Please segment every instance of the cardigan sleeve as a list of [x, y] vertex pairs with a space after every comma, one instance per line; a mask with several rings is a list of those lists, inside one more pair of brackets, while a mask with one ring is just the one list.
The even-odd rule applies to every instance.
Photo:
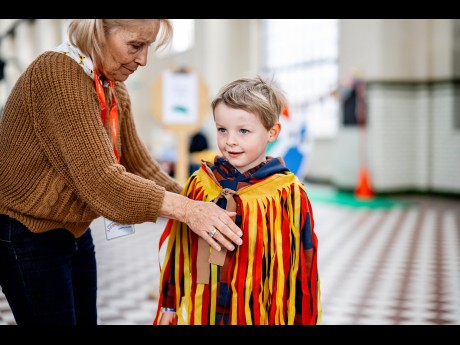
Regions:
[[47, 157], [51, 166], [63, 179], [76, 195], [99, 214], [121, 223], [140, 223], [148, 221], [155, 222], [164, 197], [165, 188], [159, 183], [127, 171], [123, 165], [117, 163], [110, 140], [100, 118], [100, 107], [93, 81], [76, 62], [64, 54], [55, 52], [46, 52], [32, 63], [25, 73], [28, 83], [24, 90], [25, 103], [27, 104], [27, 112], [31, 117], [39, 144]]
[[174, 179], [169, 176], [161, 167], [157, 161], [153, 159], [144, 143], [140, 139], [136, 130], [132, 114], [130, 98], [126, 86], [122, 83], [116, 83], [116, 96], [118, 101], [120, 112], [122, 112], [121, 121], [121, 144], [122, 150], [121, 161], [128, 171], [143, 177], [154, 181], [171, 192], [180, 193], [182, 189], [181, 185]]

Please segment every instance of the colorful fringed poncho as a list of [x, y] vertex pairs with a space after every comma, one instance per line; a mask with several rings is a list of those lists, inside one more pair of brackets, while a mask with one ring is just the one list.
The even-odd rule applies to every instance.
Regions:
[[[153, 324], [159, 324], [162, 307], [175, 308], [178, 318], [178, 324], [193, 325], [220, 324], [243, 325], [274, 325], [297, 324], [312, 325], [321, 323], [320, 283], [317, 265], [318, 240], [315, 233], [312, 209], [304, 186], [293, 173], [286, 168], [281, 158], [268, 157], [267, 161], [245, 173], [241, 174], [222, 157], [216, 157], [214, 165], [203, 162], [200, 168], [190, 176], [182, 193], [192, 199], [215, 202], [224, 208], [230, 204], [236, 205], [237, 216], [235, 222], [243, 231], [243, 244], [232, 251], [227, 251], [221, 264], [209, 263], [207, 259], [212, 256], [212, 249], [207, 242], [189, 229], [186, 224], [172, 220], [168, 222], [160, 241], [160, 250], [164, 242], [168, 240], [160, 278], [160, 294], [158, 308]], [[205, 282], [201, 277], [205, 271]]]

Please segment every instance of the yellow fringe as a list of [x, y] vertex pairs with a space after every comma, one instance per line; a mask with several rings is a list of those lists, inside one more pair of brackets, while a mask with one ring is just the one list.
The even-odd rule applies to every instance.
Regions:
[[[300, 225], [301, 189], [306, 190], [294, 174], [278, 174], [256, 184], [241, 189], [237, 193], [241, 199], [244, 210], [249, 209], [250, 212], [243, 212], [243, 223], [248, 219], [249, 229], [243, 229], [247, 232], [248, 240], [248, 265], [244, 292], [236, 289], [237, 278], [234, 273], [231, 279], [231, 289], [232, 293], [230, 323], [237, 324], [237, 298], [239, 293], [245, 293], [244, 312], [247, 324], [253, 324], [250, 302], [253, 288], [253, 269], [258, 225], [259, 221], [266, 230], [263, 235], [264, 258], [266, 265], [270, 262], [268, 278], [261, 282], [259, 297], [261, 324], [268, 324], [269, 297], [273, 294], [275, 277], [277, 282], [277, 291], [276, 300], [277, 305], [275, 324], [293, 324], [295, 316], [295, 301], [296, 279], [300, 257]], [[176, 222], [169, 236], [166, 257], [170, 255], [173, 248], [171, 243], [176, 243], [175, 252], [175, 263], [179, 263], [179, 255], [182, 249], [185, 258], [183, 279], [185, 296], [191, 296], [191, 273], [189, 256], [190, 242], [190, 234], [185, 224]], [[282, 219], [280, 207], [274, 207], [276, 214], [271, 213], [273, 204], [279, 206], [280, 198], [284, 189], [290, 195], [292, 182], [299, 188], [294, 188], [293, 204], [287, 203], [290, 217], [289, 221], [291, 229], [290, 240], [290, 246], [293, 250], [290, 272], [284, 272], [282, 235], [280, 231]], [[211, 201], [218, 196], [222, 188], [217, 182], [202, 169], [198, 169], [188, 181], [185, 189], [188, 196], [192, 190], [203, 189], [203, 201]], [[181, 298], [180, 284], [176, 284], [176, 300], [178, 319], [178, 324], [190, 324], [192, 303], [189, 297]], [[215, 323], [217, 296], [217, 275], [218, 269], [216, 265], [211, 264], [211, 280], [210, 325]], [[201, 323], [201, 315], [209, 311], [203, 310], [202, 299], [204, 284], [198, 284], [197, 293], [194, 300], [195, 304], [194, 316], [195, 324]], [[285, 275], [289, 275], [289, 294], [286, 307], [283, 303], [285, 288]], [[235, 261], [234, 272], [237, 273], [240, 263], [238, 254]], [[270, 210], [270, 212], [261, 212], [267, 216], [258, 218], [258, 210]], [[175, 269], [175, 281], [180, 282], [179, 269]], [[276, 253], [276, 260], [270, 260], [270, 253]], [[320, 292], [318, 283], [318, 306], [320, 309]], [[283, 312], [284, 308], [288, 310], [287, 321]], [[274, 264], [278, 260], [278, 266], [275, 272]], [[180, 241], [175, 241], [176, 236], [180, 236]], [[160, 278], [163, 282], [163, 271]], [[296, 245], [292, 247], [292, 240]]]

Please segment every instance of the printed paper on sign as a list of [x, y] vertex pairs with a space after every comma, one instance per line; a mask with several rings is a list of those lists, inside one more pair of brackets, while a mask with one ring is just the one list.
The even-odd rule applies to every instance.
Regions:
[[162, 77], [163, 75], [163, 123], [170, 125], [178, 125], [195, 124], [198, 119], [198, 76], [194, 73], [180, 73], [168, 71], [164, 71]]

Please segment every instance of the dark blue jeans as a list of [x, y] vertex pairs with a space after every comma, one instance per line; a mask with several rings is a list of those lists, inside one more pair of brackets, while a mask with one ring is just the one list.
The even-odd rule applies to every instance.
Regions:
[[0, 284], [9, 304], [18, 325], [97, 325], [96, 295], [97, 289], [97, 278], [95, 249], [90, 228], [86, 231], [84, 235], [77, 239], [68, 231], [64, 229], [57, 229], [42, 233], [34, 233], [29, 230], [21, 223], [7, 216], [0, 214]]

